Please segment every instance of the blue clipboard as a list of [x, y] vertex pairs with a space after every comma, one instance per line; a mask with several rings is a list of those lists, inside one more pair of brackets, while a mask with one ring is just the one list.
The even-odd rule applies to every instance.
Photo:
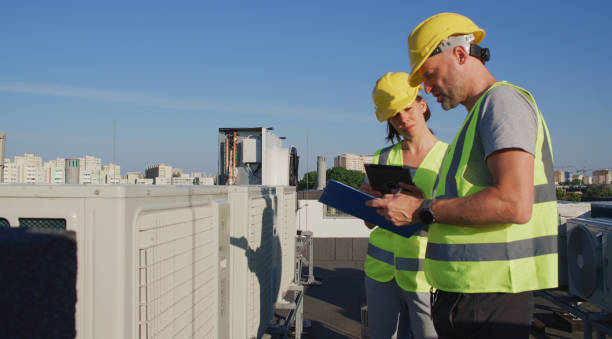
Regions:
[[334, 180], [330, 180], [324, 189], [321, 196], [318, 201], [358, 218], [365, 220], [387, 230], [405, 237], [409, 237], [420, 231], [426, 225], [420, 224], [408, 225], [399, 227], [394, 225], [382, 216], [377, 213], [375, 208], [366, 206], [365, 202], [376, 198], [353, 188], [349, 186]]

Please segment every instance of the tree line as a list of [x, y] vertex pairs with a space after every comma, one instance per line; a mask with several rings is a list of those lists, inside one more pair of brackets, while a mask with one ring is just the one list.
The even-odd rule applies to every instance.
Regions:
[[612, 185], [605, 184], [603, 185], [596, 185], [578, 186], [570, 187], [570, 189], [565, 189], [557, 188], [556, 192], [558, 200], [573, 201], [577, 202], [603, 199], [609, 197], [612, 201]]
[[[363, 172], [354, 170], [348, 170], [344, 168], [340, 167], [334, 167], [326, 170], [326, 182], [332, 179], [340, 182], [350, 186], [357, 189], [360, 189], [364, 181], [365, 175]], [[306, 173], [303, 177], [298, 183], [298, 191], [309, 190], [314, 190], [317, 185], [317, 171], [312, 171]]]

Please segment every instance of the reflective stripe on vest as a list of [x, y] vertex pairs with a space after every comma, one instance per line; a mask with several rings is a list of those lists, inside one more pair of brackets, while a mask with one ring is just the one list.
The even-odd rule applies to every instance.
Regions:
[[[434, 224], [430, 226], [425, 263], [425, 273], [433, 286], [445, 291], [471, 293], [503, 292], [512, 293], [547, 288], [557, 287], [557, 215], [552, 150], [547, 126], [533, 98], [529, 92], [508, 83], [503, 82], [495, 84], [480, 97], [468, 115], [461, 129], [450, 148], [448, 157], [444, 162], [435, 185], [434, 193], [438, 199], [469, 196], [492, 185], [492, 181], [480, 146], [476, 147], [479, 119], [482, 115], [481, 102], [492, 88], [502, 85], [512, 86], [520, 92], [532, 103], [537, 116], [538, 124], [534, 165], [534, 200], [531, 220], [525, 224], [515, 224], [493, 225], [489, 227], [471, 227], [456, 225]], [[438, 186], [442, 187], [438, 195]]]
[[394, 258], [394, 253], [382, 249], [370, 243], [369, 242], [367, 254], [373, 258], [386, 263], [390, 265], [394, 265], [398, 270], [413, 271], [423, 271], [424, 261], [425, 260], [417, 258]]
[[396, 261], [396, 267], [398, 270], [409, 271], [423, 271], [424, 265], [424, 259], [414, 258], [397, 258]]
[[393, 252], [387, 251], [380, 248], [370, 243], [368, 243], [368, 247], [367, 254], [373, 258], [388, 264], [390, 265], [394, 265], [394, 256]]
[[485, 243], [463, 244], [446, 244], [428, 243], [427, 254], [428, 259], [444, 261], [491, 261], [512, 260], [548, 254], [557, 253], [558, 241], [557, 236], [552, 235], [520, 240], [505, 243]]

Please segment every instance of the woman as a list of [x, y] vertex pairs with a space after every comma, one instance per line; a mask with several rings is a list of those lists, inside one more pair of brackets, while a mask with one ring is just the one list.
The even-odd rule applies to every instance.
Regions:
[[[365, 280], [368, 309], [368, 325], [371, 338], [391, 338], [396, 331], [398, 338], [410, 338], [412, 333], [415, 338], [437, 338], [430, 316], [429, 285], [426, 280], [422, 267], [427, 241], [426, 233], [422, 231], [409, 238], [406, 238], [381, 228], [375, 228], [370, 235], [368, 253], [364, 268], [366, 276]], [[387, 141], [393, 145], [378, 150], [374, 155], [373, 163], [410, 167], [414, 184], [422, 189], [426, 197], [431, 197], [434, 183], [448, 145], [438, 140], [427, 126], [426, 122], [431, 114], [424, 99], [418, 95], [420, 88], [409, 87], [409, 74], [401, 72], [386, 74], [378, 80], [372, 94], [376, 110], [376, 117], [380, 122], [387, 121]], [[381, 193], [373, 190], [368, 184], [364, 184], [361, 190], [369, 194], [380, 197]], [[375, 226], [366, 224], [370, 229]]]

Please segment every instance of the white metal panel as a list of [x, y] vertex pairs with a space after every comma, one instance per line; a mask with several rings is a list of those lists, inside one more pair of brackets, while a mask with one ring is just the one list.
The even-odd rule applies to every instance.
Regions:
[[364, 225], [363, 220], [351, 216], [333, 217], [328, 217], [324, 215], [326, 206], [316, 200], [298, 200], [297, 222], [297, 226], [300, 230], [313, 232], [314, 236], [318, 238], [354, 238], [369, 237], [371, 230]]
[[231, 286], [230, 300], [231, 316], [230, 338], [245, 338], [260, 337], [272, 319], [275, 303], [279, 292], [282, 266], [281, 262], [280, 243], [277, 233], [277, 220], [278, 206], [277, 197], [273, 188], [267, 187], [241, 187], [233, 186], [229, 192], [229, 199], [231, 206], [231, 216], [230, 259], [232, 263], [230, 282]]
[[[219, 231], [219, 249], [218, 253], [219, 257], [218, 268], [218, 291], [217, 295], [218, 301], [218, 329], [217, 338], [229, 338], [230, 334], [230, 306], [229, 302], [230, 288], [230, 269], [231, 265], [230, 256], [230, 205], [227, 200], [219, 201], [215, 201], [218, 205]], [[196, 338], [201, 336], [196, 331]]]
[[[218, 215], [211, 201], [227, 197], [225, 187], [196, 187], [78, 186], [63, 185], [59, 186], [6, 185], [0, 189], [0, 217], [6, 218], [15, 227], [19, 217], [52, 218], [66, 218], [67, 229], [75, 231], [77, 236], [77, 258], [78, 262], [76, 320], [77, 338], [135, 338], [142, 337], [139, 331], [140, 289], [138, 285], [142, 260], [147, 264], [147, 247], [141, 252], [139, 244], [149, 245], [152, 258], [164, 258], [168, 260], [145, 269], [144, 276], [157, 274], [159, 279], [154, 281], [149, 295], [157, 297], [155, 307], [167, 306], [161, 309], [144, 308], [152, 314], [160, 314], [159, 320], [172, 318], [171, 324], [155, 332], [174, 330], [178, 336], [190, 337], [208, 330], [209, 314], [201, 311], [210, 309], [212, 304], [219, 304], [220, 284], [216, 281], [211, 284], [207, 278], [211, 267], [222, 268], [209, 253], [218, 252], [220, 235], [214, 243], [208, 237], [211, 231], [219, 233], [219, 217], [208, 218], [208, 214]], [[139, 226], [145, 231], [156, 229], [154, 238], [138, 236]], [[221, 313], [212, 310], [218, 321]], [[175, 288], [169, 288], [169, 275]], [[218, 337], [218, 333], [211, 333], [208, 337]], [[184, 245], [189, 251], [180, 252]], [[225, 329], [215, 328], [221, 334]]]
[[261, 149], [258, 150], [258, 139], [252, 138], [242, 138], [241, 145], [242, 143], [241, 150], [241, 159], [242, 163], [254, 163], [261, 162]]
[[245, 236], [247, 231], [248, 191], [248, 187], [240, 186], [229, 186], [228, 193], [228, 200], [230, 203], [230, 269], [230, 291], [229, 295], [230, 321], [231, 325], [230, 330], [230, 338], [247, 338], [247, 305], [246, 301], [248, 294], [246, 280], [246, 273], [248, 270], [248, 261], [246, 255], [246, 250], [248, 247], [248, 241]]
[[280, 257], [277, 252], [279, 246], [277, 242], [275, 218], [276, 206], [274, 200], [275, 196], [270, 195], [256, 196], [249, 196], [249, 231], [248, 235], [249, 247], [247, 254], [249, 265], [248, 281], [249, 295], [249, 330], [251, 334], [257, 333], [257, 337], [261, 336], [263, 332], [272, 319], [274, 306], [280, 283], [278, 275]]
[[276, 186], [289, 185], [289, 148], [282, 148], [282, 139], [265, 129], [262, 129], [262, 184], [265, 185]]
[[297, 227], [296, 218], [296, 194], [295, 187], [286, 186], [282, 187], [277, 187], [276, 191], [278, 199], [278, 213], [277, 232], [280, 243], [282, 260], [281, 261], [282, 267], [281, 272], [280, 289], [277, 298], [277, 302], [286, 302], [284, 299], [285, 294], [293, 282], [295, 274], [295, 243]]

